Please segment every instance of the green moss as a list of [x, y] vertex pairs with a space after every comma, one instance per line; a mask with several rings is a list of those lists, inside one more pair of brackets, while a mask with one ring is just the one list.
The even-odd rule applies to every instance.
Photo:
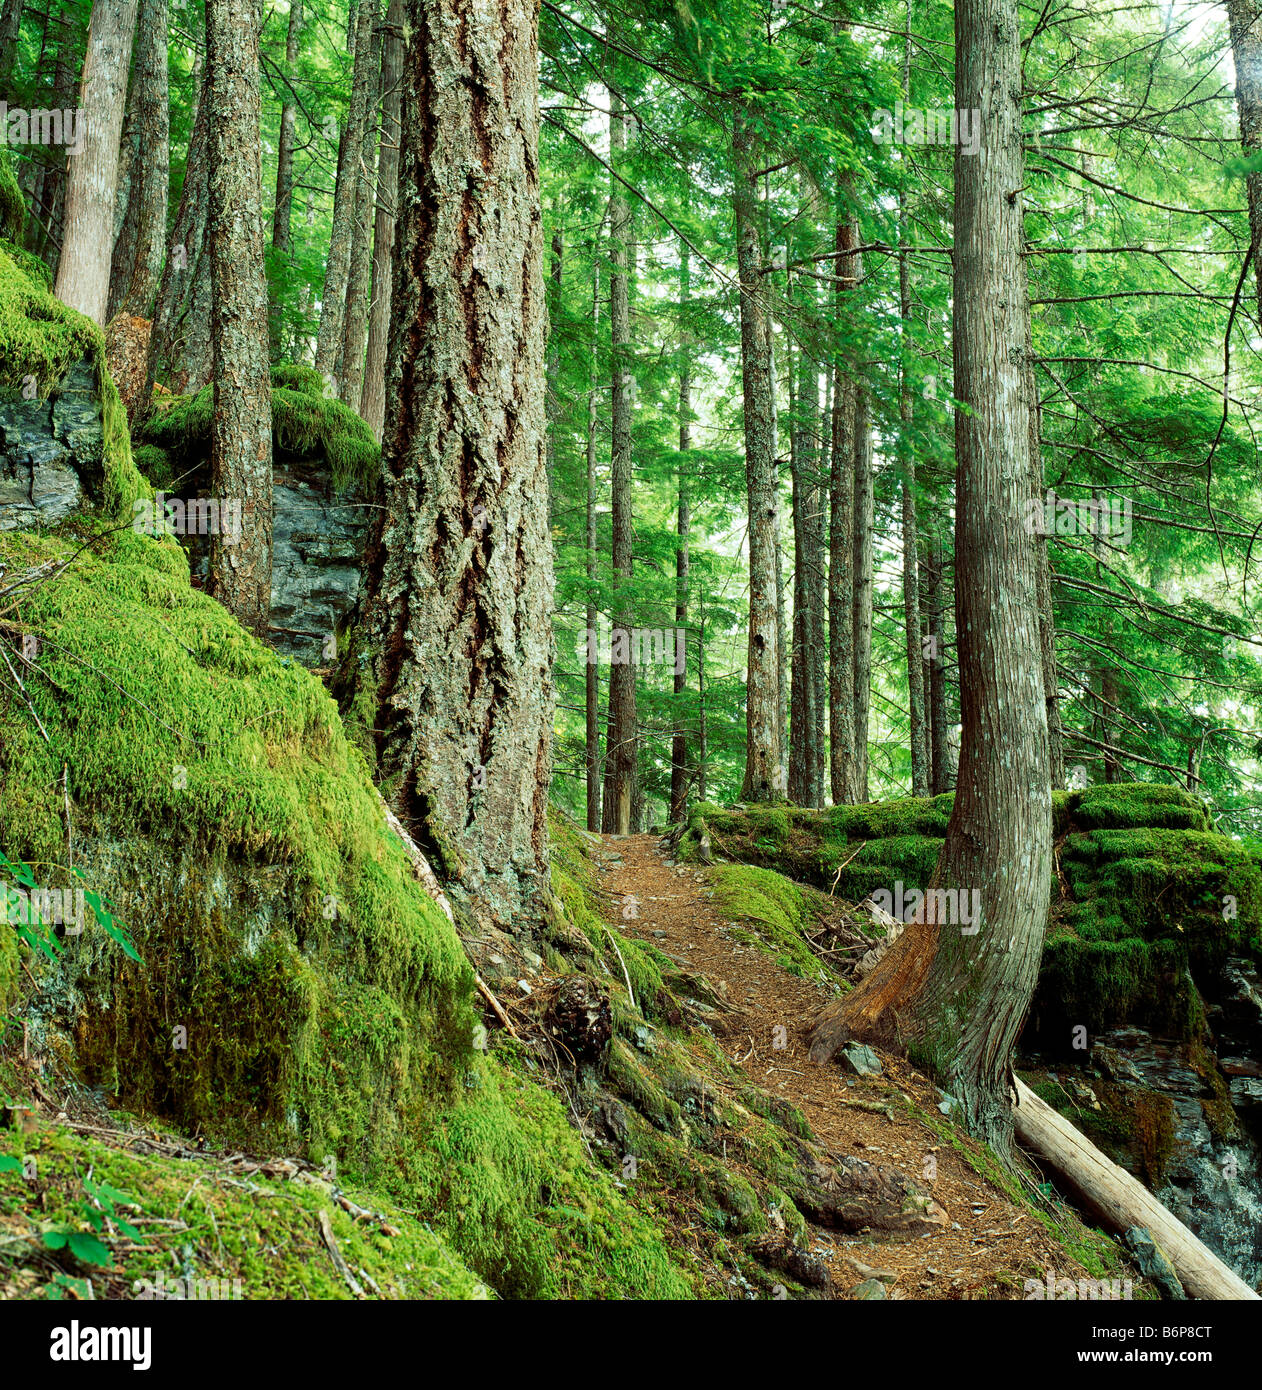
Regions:
[[290, 1183], [253, 1174], [247, 1188], [237, 1172], [205, 1159], [181, 1160], [158, 1154], [137, 1155], [69, 1131], [42, 1130], [29, 1138], [0, 1132], [0, 1153], [34, 1159], [36, 1177], [0, 1171], [0, 1217], [11, 1240], [0, 1254], [0, 1297], [47, 1297], [51, 1283], [47, 1251], [37, 1261], [38, 1227], [45, 1222], [89, 1230], [82, 1208], [82, 1175], [87, 1172], [136, 1200], [128, 1219], [142, 1218], [145, 1237], [141, 1243], [105, 1237], [111, 1258], [105, 1268], [85, 1266], [64, 1253], [56, 1261], [71, 1278], [92, 1277], [98, 1296], [133, 1297], [139, 1282], [188, 1278], [226, 1282], [228, 1296], [245, 1299], [350, 1299], [353, 1294], [334, 1266], [320, 1233], [318, 1218], [323, 1215], [344, 1258], [364, 1288], [394, 1299], [471, 1299], [491, 1296], [486, 1285], [431, 1228], [378, 1191], [340, 1183], [354, 1202], [381, 1215], [390, 1228], [355, 1220], [332, 1199], [329, 1184], [306, 1172]]
[[175, 481], [176, 474], [171, 465], [170, 457], [164, 449], [152, 444], [138, 444], [133, 449], [133, 459], [137, 467], [146, 479], [157, 488], [165, 488]]
[[16, 243], [21, 241], [25, 218], [25, 203], [19, 186], [10, 165], [7, 149], [0, 148], [0, 238]]
[[[277, 453], [305, 457], [322, 456], [328, 463], [334, 490], [340, 492], [354, 485], [370, 489], [379, 474], [380, 449], [364, 419], [338, 400], [315, 392], [311, 378], [320, 381], [311, 369], [291, 366], [277, 369], [273, 375], [272, 406], [274, 447]], [[203, 463], [209, 455], [213, 392], [208, 386], [195, 395], [177, 398], [171, 404], [151, 415], [141, 428], [144, 441], [165, 448], [180, 469]]]
[[735, 933], [741, 940], [770, 952], [785, 969], [800, 976], [814, 979], [825, 969], [804, 940], [804, 907], [802, 891], [792, 881], [772, 871], [748, 865], [727, 864], [715, 866], [708, 871], [707, 880], [712, 888], [716, 909], [733, 921], [749, 928]]

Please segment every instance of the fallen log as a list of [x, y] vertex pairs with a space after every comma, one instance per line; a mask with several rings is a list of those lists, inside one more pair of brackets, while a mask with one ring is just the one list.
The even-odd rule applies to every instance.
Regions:
[[1170, 1261], [1190, 1297], [1207, 1300], [1257, 1300], [1259, 1296], [1131, 1175], [1107, 1158], [1098, 1148], [1018, 1078], [1016, 1082], [1018, 1103], [1013, 1112], [1017, 1139], [1064, 1177], [1077, 1196], [1108, 1225], [1122, 1232], [1135, 1226], [1146, 1228]]

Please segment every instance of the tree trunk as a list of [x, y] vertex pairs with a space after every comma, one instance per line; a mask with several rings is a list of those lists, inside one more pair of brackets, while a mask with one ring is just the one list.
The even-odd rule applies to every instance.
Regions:
[[[854, 761], [852, 800], [864, 804], [869, 798], [868, 743], [871, 690], [871, 661], [873, 614], [873, 558], [874, 496], [873, 446], [868, 392], [865, 386], [859, 386], [855, 412], [854, 521], [853, 637], [854, 647]], [[856, 275], [862, 275], [860, 257], [854, 257]]]
[[[35, 249], [55, 273], [58, 266], [63, 235], [67, 173], [67, 152], [60, 148], [51, 152], [51, 161], [45, 173], [39, 195], [39, 214], [44, 226], [36, 231]], [[76, 74], [78, 69], [77, 51], [78, 38], [69, 13], [70, 0], [61, 0], [57, 12], [57, 37], [54, 63], [53, 108], [64, 110], [73, 106]]]
[[[1262, 4], [1257, 0], [1226, 0], [1236, 81], [1236, 95], [1241, 142], [1245, 155], [1256, 160], [1262, 153]], [[1262, 324], [1262, 170], [1255, 169], [1245, 176], [1251, 240], [1253, 251], [1258, 320]]]
[[314, 368], [333, 386], [333, 393], [340, 395], [335, 378], [338, 360], [344, 351], [345, 321], [355, 222], [359, 206], [360, 168], [371, 99], [379, 77], [374, 61], [372, 37], [376, 0], [363, 0], [353, 26], [355, 53], [352, 75], [352, 89], [345, 125], [340, 138], [331, 238], [323, 289]]
[[208, 234], [213, 285], [211, 324], [214, 365], [214, 402], [211, 429], [211, 486], [222, 512], [240, 500], [240, 533], [225, 525], [211, 538], [210, 590], [243, 625], [262, 640], [268, 636], [271, 594], [272, 536], [272, 427], [268, 340], [268, 296], [265, 272], [260, 155], [259, 35], [262, 21], [261, 0], [206, 0], [206, 105], [208, 118]]
[[147, 382], [143, 400], [151, 401], [154, 382], [162, 375], [176, 393], [196, 392], [211, 381], [212, 365], [210, 318], [211, 266], [206, 244], [208, 196], [209, 128], [205, 82], [200, 86], [188, 148], [184, 186], [168, 246], [166, 262], [158, 290], [148, 348]]
[[746, 758], [742, 800], [771, 801], [783, 795], [779, 733], [779, 653], [776, 579], [779, 536], [772, 400], [773, 387], [766, 316], [756, 190], [753, 180], [754, 138], [745, 112], [738, 107], [733, 116], [734, 195], [740, 301], [745, 456], [748, 506], [748, 540], [750, 577], [747, 662]]
[[815, 487], [814, 528], [815, 561], [809, 577], [813, 594], [811, 604], [813, 617], [808, 652], [813, 669], [812, 685], [814, 700], [812, 715], [811, 764], [812, 806], [824, 806], [827, 780], [828, 699], [827, 590], [827, 526], [831, 454], [833, 375], [827, 371], [825, 375], [821, 415], [817, 423], [819, 450]]
[[[597, 486], [598, 388], [600, 277], [599, 263], [593, 257], [592, 332], [586, 443], [586, 628], [589, 639], [593, 639], [597, 631], [599, 618], [597, 599], [598, 545], [596, 499]], [[599, 832], [601, 825], [600, 741], [599, 724], [599, 661], [589, 644], [585, 660], [585, 734], [586, 822], [588, 831]]]
[[[691, 486], [690, 465], [687, 458], [691, 444], [691, 340], [686, 328], [682, 335], [678, 414], [678, 445], [679, 449], [676, 566], [676, 597], [675, 618], [677, 631], [686, 634], [688, 627], [691, 511]], [[686, 818], [689, 782], [683, 696], [688, 688], [686, 670], [677, 667], [674, 676], [675, 712], [671, 762], [671, 788], [668, 820], [676, 825]], [[680, 246], [680, 303], [685, 312], [689, 297], [690, 281], [689, 253], [686, 247]]]
[[6, 92], [10, 91], [20, 31], [24, 0], [4, 0], [3, 8], [0, 12], [0, 91]]
[[940, 519], [934, 516], [929, 544], [928, 579], [928, 624], [930, 643], [930, 656], [927, 673], [930, 677], [929, 706], [930, 722], [929, 735], [932, 775], [932, 791], [935, 796], [950, 790], [952, 782], [948, 744], [948, 689], [945, 652], [946, 632], [945, 622], [946, 596], [944, 549], [939, 531]]
[[136, 35], [132, 93], [139, 139], [132, 168], [125, 231], [115, 248], [111, 276], [112, 316], [119, 311], [147, 319], [158, 287], [165, 250], [170, 169], [167, 22], [168, 0], [140, 0]]
[[364, 0], [362, 13], [370, 15], [371, 25], [368, 43], [372, 85], [360, 148], [346, 304], [343, 323], [343, 342], [335, 366], [342, 402], [357, 411], [361, 398], [371, 293], [372, 244], [377, 173], [378, 114], [381, 77], [382, 30], [379, 21], [378, 0]]
[[[611, 205], [612, 506], [612, 570], [617, 588], [613, 626], [615, 643], [609, 683], [609, 730], [606, 754], [605, 824], [612, 834], [630, 834], [632, 790], [636, 765], [637, 720], [636, 675], [631, 639], [635, 623], [635, 610], [630, 586], [633, 572], [632, 398], [635, 382], [631, 338], [628, 272], [631, 260], [632, 213], [622, 185], [614, 183]], [[627, 143], [627, 122], [621, 97], [613, 94], [610, 130], [611, 163], [617, 170]], [[619, 662], [616, 644], [619, 632], [626, 635], [625, 659]]]
[[398, 193], [399, 148], [401, 139], [401, 89], [404, 9], [403, 0], [389, 0], [382, 46], [382, 128], [378, 166], [370, 315], [365, 369], [360, 411], [379, 442], [383, 436], [385, 409], [385, 379], [391, 305], [394, 242]]
[[[925, 667], [920, 618], [919, 532], [917, 515], [915, 451], [911, 441], [914, 418], [914, 402], [910, 371], [911, 284], [908, 260], [905, 252], [899, 258], [900, 310], [903, 349], [900, 376], [900, 420], [902, 428], [899, 451], [902, 476], [902, 526], [904, 619], [909, 701], [909, 742], [912, 776], [912, 794], [920, 798], [930, 795], [930, 759], [926, 716]], [[901, 240], [907, 238], [904, 200], [900, 197], [900, 218]], [[904, 61], [904, 91], [909, 91], [908, 64]]]
[[376, 682], [379, 767], [387, 800], [464, 899], [472, 916], [520, 933], [544, 917], [549, 896], [546, 816], [553, 714], [553, 580], [544, 468], [544, 306], [538, 152], [537, 19], [535, 8], [493, 4], [473, 12], [463, 0], [405, 0], [400, 192], [387, 399], [392, 402], [383, 451], [383, 507], [376, 515], [365, 573], [365, 624]]
[[548, 280], [548, 310], [549, 316], [548, 349], [546, 363], [546, 393], [547, 415], [546, 458], [550, 518], [552, 514], [555, 493], [556, 449], [557, 422], [562, 412], [559, 392], [560, 352], [556, 326], [562, 310], [564, 251], [563, 206], [555, 210], [557, 220], [550, 242], [550, 264]]
[[[286, 89], [282, 105], [278, 144], [276, 186], [272, 231], [272, 246], [278, 252], [286, 256], [290, 250], [294, 178], [293, 171], [293, 156], [295, 143], [297, 106], [292, 94]], [[285, 57], [285, 77], [292, 81], [298, 60], [299, 44], [303, 23], [303, 0], [290, 0]]]
[[964, 738], [955, 801], [932, 887], [964, 894], [972, 912], [968, 928], [934, 896], [866, 978], [812, 1033], [812, 1054], [826, 1058], [846, 1035], [900, 1043], [959, 1100], [968, 1128], [1006, 1160], [1013, 1136], [1011, 1054], [1036, 982], [1048, 909], [1051, 862], [1051, 807], [1038, 620], [1036, 550], [1023, 522], [1029, 487], [1023, 251], [1020, 32], [1015, 0], [958, 0], [956, 8], [956, 107], [979, 111], [986, 138], [975, 156], [955, 152], [954, 388], [963, 408], [956, 413], [957, 614]]
[[90, 114], [79, 153], [69, 158], [64, 240], [55, 287], [56, 296], [100, 325], [104, 325], [108, 301], [119, 153], [138, 0], [97, 0], [93, 7], [78, 103], [79, 111]]
[[818, 367], [805, 349], [801, 350], [791, 418], [792, 431], [790, 454], [794, 535], [793, 619], [788, 799], [803, 806], [820, 806], [822, 799], [822, 780], [816, 775], [820, 765], [817, 755], [820, 665], [818, 644], [822, 638], [820, 579], [822, 575], [822, 537], [820, 528], [819, 387]]

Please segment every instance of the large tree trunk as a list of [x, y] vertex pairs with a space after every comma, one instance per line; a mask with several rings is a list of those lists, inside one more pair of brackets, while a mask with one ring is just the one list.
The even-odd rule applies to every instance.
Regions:
[[355, 55], [352, 72], [352, 90], [344, 129], [340, 137], [331, 237], [324, 281], [314, 366], [334, 387], [334, 394], [339, 394], [335, 378], [338, 362], [344, 351], [345, 320], [355, 225], [361, 189], [361, 161], [371, 102], [379, 76], [372, 45], [376, 0], [363, 0], [352, 28]]
[[246, 628], [265, 639], [268, 633], [271, 593], [272, 537], [272, 427], [268, 340], [268, 297], [265, 272], [260, 155], [259, 35], [262, 21], [261, 0], [206, 0], [206, 87], [209, 211], [207, 224], [213, 286], [211, 321], [214, 363], [214, 402], [211, 426], [212, 492], [222, 511], [239, 500], [242, 508], [239, 535], [223, 525], [211, 539], [210, 590]]
[[[635, 624], [635, 609], [630, 585], [633, 571], [632, 402], [635, 383], [630, 324], [629, 275], [631, 256], [632, 214], [625, 190], [615, 182], [610, 209], [611, 244], [612, 474], [612, 569], [617, 590], [614, 615], [615, 643], [609, 683], [609, 726], [607, 746], [604, 824], [609, 833], [630, 834], [637, 743], [636, 672], [630, 640]], [[610, 130], [611, 161], [616, 170], [626, 145], [627, 121], [621, 97], [613, 94]], [[627, 645], [623, 661], [619, 661], [615, 642], [619, 633], [625, 634]]]
[[812, 1055], [826, 1058], [846, 1035], [901, 1043], [958, 1098], [968, 1128], [1006, 1158], [1011, 1146], [1013, 1080], [1010, 1057], [1037, 978], [1048, 908], [1051, 865], [1051, 811], [1038, 620], [1036, 550], [1023, 524], [1029, 491], [1029, 420], [1024, 378], [1026, 308], [1021, 258], [1023, 251], [1020, 32], [1015, 0], [956, 0], [956, 107], [979, 110], [986, 137], [975, 156], [955, 152], [954, 388], [963, 408], [956, 413], [957, 615], [964, 736], [955, 802], [932, 888], [962, 893], [974, 919], [965, 933], [960, 914], [935, 897], [857, 989], [824, 1017], [812, 1034]]
[[[589, 639], [593, 639], [597, 631], [599, 615], [597, 599], [598, 549], [596, 500], [597, 496], [597, 443], [599, 422], [598, 389], [600, 278], [599, 264], [593, 254], [592, 331], [585, 460], [586, 466], [586, 628]], [[585, 654], [585, 737], [586, 823], [588, 831], [599, 832], [601, 825], [600, 741], [599, 724], [599, 662], [589, 644]]]
[[777, 486], [772, 399], [773, 386], [756, 193], [754, 182], [754, 138], [745, 112], [738, 107], [733, 115], [734, 195], [740, 299], [744, 434], [748, 508], [748, 540], [750, 579], [747, 659], [746, 762], [741, 798], [747, 801], [771, 801], [782, 795], [779, 701], [780, 673], [776, 580], [776, 560], [779, 543]]
[[[292, 94], [287, 88], [282, 104], [277, 157], [277, 169], [272, 231], [272, 245], [277, 252], [287, 255], [290, 249], [294, 179], [293, 170], [297, 106]], [[285, 57], [285, 76], [292, 81], [296, 67], [303, 21], [303, 0], [290, 0]]]
[[404, 25], [403, 128], [388, 398], [393, 403], [383, 450], [383, 507], [375, 520], [365, 577], [365, 623], [378, 695], [377, 734], [380, 771], [387, 800], [464, 898], [472, 915], [514, 931], [527, 930], [544, 914], [549, 896], [546, 811], [551, 759], [554, 591], [544, 469], [544, 308], [538, 154], [537, 23], [535, 8], [499, 3], [472, 12], [464, 0], [406, 0]]
[[[691, 341], [686, 329], [683, 334], [678, 403], [678, 445], [679, 449], [676, 566], [676, 600], [675, 617], [677, 630], [686, 634], [688, 624], [691, 514], [691, 480], [688, 456], [691, 444]], [[687, 670], [676, 668], [673, 686], [676, 699], [671, 761], [671, 788], [668, 818], [671, 823], [681, 823], [686, 816], [689, 780], [687, 762], [687, 740], [682, 698], [687, 688]], [[689, 253], [686, 247], [680, 246], [680, 303], [686, 310], [690, 285]]]
[[547, 413], [546, 464], [549, 500], [549, 515], [551, 519], [556, 485], [556, 441], [557, 423], [562, 413], [559, 382], [561, 362], [557, 326], [563, 303], [564, 232], [562, 220], [563, 209], [558, 207], [555, 214], [557, 221], [551, 237], [548, 285], [548, 308], [549, 318], [548, 349], [546, 363], [546, 403]]
[[211, 266], [206, 244], [208, 198], [209, 127], [205, 83], [201, 83], [189, 143], [184, 184], [168, 246], [166, 262], [158, 290], [148, 348], [147, 382], [143, 400], [150, 402], [154, 383], [161, 376], [165, 377], [170, 388], [177, 393], [196, 392], [211, 381], [212, 365], [210, 318]]
[[[1241, 143], [1246, 156], [1256, 158], [1262, 154], [1262, 3], [1258, 0], [1226, 0], [1236, 81], [1236, 93]], [[1262, 170], [1255, 169], [1245, 176], [1251, 239], [1253, 250], [1258, 319], [1262, 324]]]
[[393, 255], [398, 189], [399, 149], [401, 138], [401, 90], [404, 0], [389, 0], [382, 46], [382, 128], [378, 167], [371, 296], [372, 300], [360, 411], [379, 442], [383, 436], [385, 410], [385, 379], [391, 304]]
[[116, 244], [111, 275], [111, 317], [119, 311], [147, 319], [157, 290], [165, 251], [170, 157], [167, 34], [168, 0], [140, 0], [132, 81], [132, 103], [135, 112], [138, 140], [133, 160], [124, 233]]
[[120, 145], [138, 0], [95, 0], [77, 108], [88, 115], [80, 152], [69, 157], [64, 239], [55, 287], [56, 296], [100, 325], [104, 325], [108, 301]]

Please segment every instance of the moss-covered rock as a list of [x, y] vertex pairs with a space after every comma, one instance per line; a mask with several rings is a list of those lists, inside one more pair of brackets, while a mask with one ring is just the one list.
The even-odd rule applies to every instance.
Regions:
[[[312, 368], [283, 364], [272, 371], [273, 448], [277, 456], [324, 459], [335, 493], [357, 486], [367, 490], [375, 482], [380, 466], [380, 448], [363, 418], [340, 401], [325, 394], [323, 383]], [[203, 466], [209, 457], [213, 392], [209, 385], [194, 395], [163, 402], [140, 428], [140, 439], [164, 449], [179, 471]]]

